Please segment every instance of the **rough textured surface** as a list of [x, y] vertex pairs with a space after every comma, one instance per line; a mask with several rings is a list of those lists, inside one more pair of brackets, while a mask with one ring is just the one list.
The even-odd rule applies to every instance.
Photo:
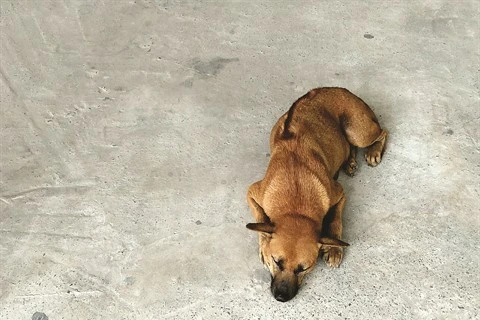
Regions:
[[[479, 4], [476, 0], [450, 1], [298, 1], [241, 1], [65, 0], [0, 0], [1, 105], [0, 204], [0, 319], [30, 319], [37, 311], [53, 319], [279, 319], [289, 318], [358, 319], [474, 319], [479, 317], [480, 214], [479, 85]], [[340, 269], [327, 270], [322, 262], [309, 277], [296, 299], [284, 304], [275, 301], [269, 291], [269, 277], [258, 260], [256, 235], [243, 226], [251, 220], [244, 196], [248, 185], [262, 177], [268, 161], [268, 134], [277, 117], [310, 88], [321, 86], [344, 86], [370, 104], [391, 136], [382, 165], [371, 169], [362, 160], [355, 178], [340, 176], [348, 197], [345, 215], [345, 240], [351, 243]]]
[[48, 317], [43, 313], [39, 312], [35, 312], [32, 317], [31, 319], [34, 320], [48, 320]]

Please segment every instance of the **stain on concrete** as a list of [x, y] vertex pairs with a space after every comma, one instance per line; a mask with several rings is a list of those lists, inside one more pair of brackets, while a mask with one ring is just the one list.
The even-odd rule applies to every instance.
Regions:
[[125, 282], [127, 285], [131, 285], [135, 284], [136, 280], [135, 277], [129, 276], [125, 278]]
[[451, 129], [448, 129], [442, 134], [447, 135], [451, 135], [455, 132]]
[[196, 225], [201, 225], [202, 223], [202, 221], [198, 220], [194, 223], [196, 223]]
[[194, 82], [193, 78], [189, 78], [183, 82], [182, 85], [187, 88], [191, 88], [193, 85], [193, 80]]
[[35, 312], [32, 316], [31, 320], [47, 320], [49, 319], [47, 315], [45, 313], [39, 312]]
[[192, 63], [192, 66], [201, 78], [207, 78], [212, 76], [216, 76], [225, 66], [228, 63], [239, 61], [239, 58], [225, 58], [217, 57], [213, 59], [208, 61], [203, 61], [199, 58], [195, 58]]

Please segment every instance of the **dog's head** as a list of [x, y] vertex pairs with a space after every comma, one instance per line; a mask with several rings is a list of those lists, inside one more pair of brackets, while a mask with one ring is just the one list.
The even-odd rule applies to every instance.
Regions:
[[270, 272], [272, 278], [271, 285], [271, 290], [274, 297], [279, 301], [285, 302], [291, 299], [296, 295], [305, 275], [314, 269], [321, 246], [334, 246], [341, 247], [348, 246], [348, 244], [339, 240], [326, 237], [321, 237], [316, 224], [314, 221], [306, 217], [298, 215], [286, 215], [274, 222], [268, 220], [264, 223], [251, 223], [247, 224], [247, 228], [261, 233], [262, 238], [260, 251], [262, 262]]

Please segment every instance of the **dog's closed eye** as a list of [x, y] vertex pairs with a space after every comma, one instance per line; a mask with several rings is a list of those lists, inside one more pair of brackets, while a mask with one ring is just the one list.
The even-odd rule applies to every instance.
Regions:
[[304, 267], [301, 265], [299, 265], [294, 271], [294, 272], [297, 276], [298, 274], [305, 271]]
[[272, 256], [272, 258], [275, 263], [281, 272], [282, 271], [284, 270], [284, 260], [282, 259], [277, 259]]
[[294, 271], [295, 274], [297, 275], [310, 269], [312, 266], [306, 268], [302, 265], [300, 264]]

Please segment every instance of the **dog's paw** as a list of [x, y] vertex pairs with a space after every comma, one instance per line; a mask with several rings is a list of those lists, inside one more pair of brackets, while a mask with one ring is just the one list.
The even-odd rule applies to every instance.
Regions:
[[331, 247], [324, 253], [323, 258], [328, 267], [333, 268], [338, 268], [343, 258], [343, 248], [339, 247]]
[[344, 172], [351, 177], [353, 177], [357, 169], [357, 163], [355, 159], [351, 159], [345, 164], [344, 168]]
[[374, 167], [378, 165], [381, 161], [382, 157], [382, 146], [377, 143], [375, 143], [375, 144], [368, 148], [368, 149], [365, 154], [365, 158], [369, 166], [373, 166]]

